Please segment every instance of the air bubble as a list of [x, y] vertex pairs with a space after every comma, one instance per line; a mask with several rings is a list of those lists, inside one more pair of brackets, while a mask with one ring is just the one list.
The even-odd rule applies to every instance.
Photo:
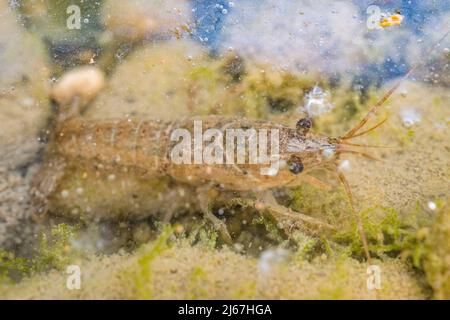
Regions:
[[409, 128], [414, 125], [420, 122], [421, 120], [421, 114], [414, 108], [407, 108], [409, 109], [404, 109], [400, 111], [400, 115], [403, 125], [407, 128]]
[[342, 171], [349, 171], [350, 169], [350, 161], [348, 160], [343, 160], [339, 165], [339, 170]]
[[262, 252], [258, 262], [258, 271], [262, 274], [267, 274], [271, 272], [273, 268], [282, 263], [286, 259], [287, 255], [287, 251], [283, 249], [279, 248], [275, 249], [270, 249]]
[[329, 93], [323, 91], [322, 88], [316, 85], [311, 91], [306, 94], [305, 99], [305, 105], [299, 110], [307, 113], [309, 117], [319, 116], [320, 115], [330, 111], [335, 106], [328, 101]]
[[428, 204], [427, 203], [429, 209], [434, 211], [435, 209], [436, 211], [437, 206], [435, 202], [431, 201], [429, 201]]

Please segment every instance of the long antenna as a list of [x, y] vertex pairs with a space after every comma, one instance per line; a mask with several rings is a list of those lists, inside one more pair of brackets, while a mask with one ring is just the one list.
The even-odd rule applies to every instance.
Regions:
[[[340, 137], [340, 139], [345, 140], [354, 137], [357, 132], [368, 122], [373, 115], [375, 115], [378, 110], [391, 96], [398, 88], [404, 80], [406, 80], [418, 67], [422, 65], [422, 60], [413, 65], [410, 69], [387, 93], [383, 95], [369, 111], [366, 115], [357, 125], [347, 132], [344, 136]], [[427, 51], [426, 56], [429, 56], [440, 44], [448, 35], [450, 32], [449, 30]]]

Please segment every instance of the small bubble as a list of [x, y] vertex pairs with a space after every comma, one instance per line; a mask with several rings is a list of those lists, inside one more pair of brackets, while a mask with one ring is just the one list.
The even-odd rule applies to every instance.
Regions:
[[30, 107], [34, 105], [34, 99], [31, 97], [24, 97], [26, 98], [22, 99], [21, 103], [23, 106]]
[[339, 165], [339, 170], [342, 171], [349, 171], [350, 169], [350, 161], [348, 160], [343, 160]]
[[273, 268], [274, 267], [280, 264], [286, 259], [287, 255], [287, 251], [283, 249], [279, 248], [275, 248], [277, 249], [270, 249], [262, 252], [258, 261], [258, 271], [263, 274], [268, 274]]
[[234, 245], [234, 249], [238, 252], [239, 252], [243, 251], [244, 247], [241, 243], [235, 243]]
[[323, 155], [327, 158], [331, 158], [335, 153], [333, 149], [331, 148], [325, 148], [322, 152]]
[[315, 85], [313, 89], [305, 95], [305, 105], [299, 109], [306, 111], [310, 117], [318, 116], [329, 111], [335, 107], [328, 100], [329, 94], [323, 91], [321, 87]]
[[67, 198], [69, 195], [69, 191], [68, 190], [64, 190], [61, 192], [61, 196], [64, 198]]
[[437, 206], [435, 202], [431, 201], [428, 202], [428, 207], [429, 209], [434, 211], [435, 209], [436, 211]]
[[408, 94], [408, 90], [405, 88], [401, 88], [399, 92], [402, 97], [406, 97]]
[[278, 172], [278, 169], [276, 168], [271, 167], [267, 169], [266, 174], [266, 175], [271, 176], [276, 176]]
[[404, 109], [400, 112], [400, 116], [404, 126], [407, 128], [409, 128], [415, 124], [419, 123], [421, 120], [421, 116], [419, 112], [414, 108], [407, 108], [409, 109]]

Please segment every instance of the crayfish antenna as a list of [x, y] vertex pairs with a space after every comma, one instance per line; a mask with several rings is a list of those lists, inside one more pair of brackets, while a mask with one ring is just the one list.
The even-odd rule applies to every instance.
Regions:
[[364, 152], [354, 150], [342, 149], [338, 149], [337, 152], [338, 155], [347, 153], [348, 154], [354, 154], [368, 159], [378, 161], [383, 162], [383, 160], [371, 154]]
[[372, 148], [389, 149], [398, 149], [398, 147], [390, 146], [371, 145], [359, 144], [355, 143], [351, 143], [344, 141], [339, 141], [339, 145], [345, 146], [356, 147]]
[[354, 133], [352, 136], [346, 137], [345, 136], [340, 139], [344, 140], [348, 140], [357, 137], [362, 136], [374, 130], [384, 124], [387, 120], [387, 118], [384, 119], [374, 126], [362, 132], [358, 133]]
[[[345, 140], [359, 136], [369, 132], [374, 129], [380, 125], [385, 122], [383, 121], [372, 128], [368, 130], [358, 134], [358, 131], [365, 126], [365, 125], [377, 112], [392, 95], [396, 91], [403, 81], [407, 79], [418, 67], [422, 65], [422, 61], [420, 61], [412, 66], [406, 74], [386, 93], [379, 99], [360, 122], [340, 138], [341, 140]], [[450, 32], [450, 30], [448, 30], [428, 51], [425, 56], [429, 56], [443, 40], [447, 37]]]
[[366, 258], [369, 263], [371, 263], [371, 257], [367, 240], [366, 234], [364, 228], [362, 219], [359, 213], [356, 211], [354, 203], [354, 198], [349, 184], [344, 174], [336, 167], [335, 169], [340, 181], [343, 185], [347, 195], [349, 199], [350, 205], [352, 211], [352, 215], [353, 215], [356, 221], [358, 226], [358, 230], [362, 243]]

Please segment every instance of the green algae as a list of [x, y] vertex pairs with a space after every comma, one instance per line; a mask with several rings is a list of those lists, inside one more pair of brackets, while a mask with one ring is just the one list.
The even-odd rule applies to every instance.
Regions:
[[53, 269], [61, 270], [71, 263], [79, 253], [73, 246], [71, 243], [76, 237], [77, 227], [61, 223], [51, 228], [49, 236], [43, 232], [42, 232], [39, 238], [39, 245], [36, 253], [31, 261], [31, 270], [37, 273], [44, 272]]
[[12, 283], [14, 278], [22, 276], [30, 273], [30, 267], [28, 263], [27, 259], [20, 257], [16, 257], [13, 252], [8, 252], [0, 249], [0, 286], [3, 284], [8, 284]]
[[138, 299], [151, 299], [153, 295], [152, 290], [148, 285], [148, 283], [151, 283], [153, 275], [151, 264], [162, 252], [168, 248], [167, 242], [169, 238], [173, 232], [170, 227], [165, 227], [162, 231], [159, 237], [152, 243], [140, 249], [143, 252], [137, 262], [139, 268], [137, 273], [132, 275], [136, 289], [136, 294]]
[[423, 266], [426, 273], [427, 279], [434, 291], [434, 298], [439, 299], [450, 299], [450, 212], [448, 202], [446, 203], [439, 203], [434, 223], [426, 240], [424, 253], [422, 256], [424, 259]]
[[20, 257], [11, 252], [0, 250], [0, 283], [7, 284], [12, 284], [24, 278], [54, 270], [62, 270], [67, 266], [76, 261], [84, 257], [84, 253], [74, 247], [73, 242], [76, 238], [77, 231], [77, 227], [62, 223], [52, 227], [49, 232], [43, 231], [39, 234], [39, 242], [35, 249], [31, 257]]
[[18, 284], [7, 288], [5, 297], [11, 299], [37, 297], [48, 299], [55, 297], [62, 299], [86, 299], [100, 297], [107, 299], [140, 299], [144, 298], [161, 299], [275, 299], [318, 299], [322, 298], [351, 299], [394, 299], [421, 298], [425, 297], [423, 290], [413, 275], [401, 261], [392, 259], [377, 262], [383, 273], [382, 290], [368, 290], [366, 286], [366, 265], [349, 258], [338, 259], [324, 258], [310, 262], [303, 261], [300, 263], [294, 259], [272, 266], [268, 275], [259, 269], [257, 259], [234, 253], [229, 250], [212, 250], [199, 246], [185, 245], [175, 242], [168, 246], [166, 232], [163, 236], [131, 254], [117, 254], [106, 257], [93, 257], [87, 261], [79, 262], [84, 278], [80, 290], [69, 290], [64, 287], [67, 276], [55, 271], [25, 280]]

